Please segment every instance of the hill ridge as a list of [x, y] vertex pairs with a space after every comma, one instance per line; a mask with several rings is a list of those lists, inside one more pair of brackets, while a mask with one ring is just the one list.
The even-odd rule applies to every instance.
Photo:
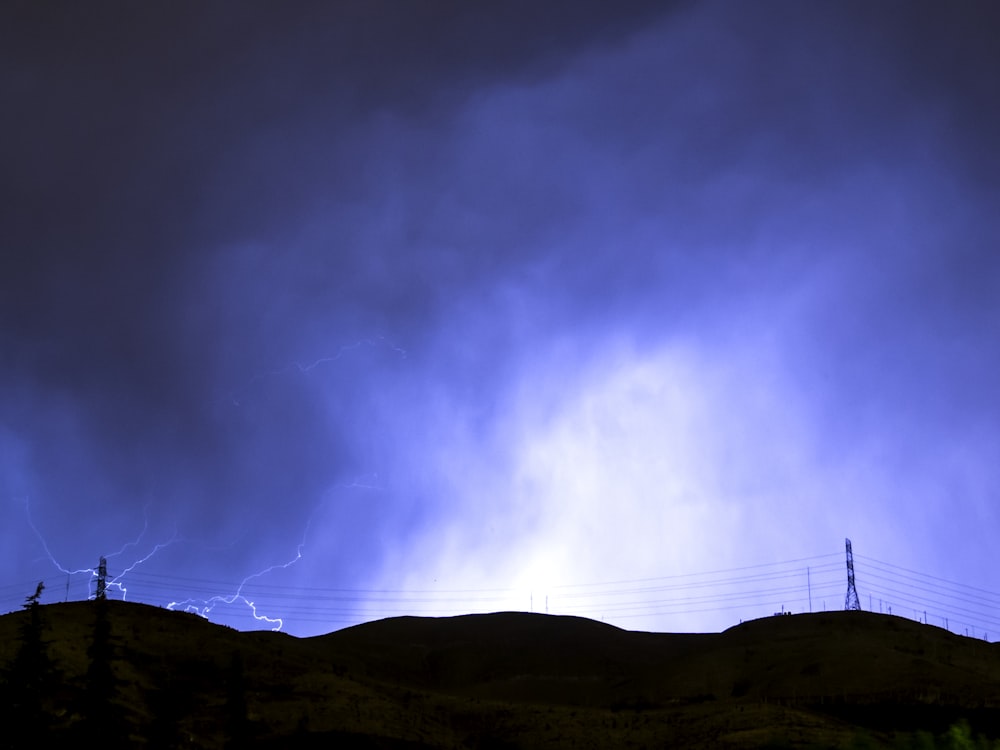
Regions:
[[[896, 616], [862, 612], [827, 612], [750, 620], [717, 633], [660, 633], [625, 630], [585, 618], [514, 611], [440, 618], [400, 617], [383, 619], [307, 638], [266, 631], [239, 632], [192, 615], [129, 602], [109, 601], [104, 609], [110, 632], [111, 669], [116, 679], [113, 702], [135, 745], [148, 744], [165, 710], [196, 747], [222, 747], [233, 726], [244, 726], [253, 740], [248, 746], [271, 746], [337, 740], [356, 746], [479, 747], [494, 741], [570, 748], [585, 733], [595, 747], [616, 745], [628, 733], [657, 745], [682, 743], [691, 747], [754, 747], [783, 731], [833, 744], [863, 730], [884, 734], [944, 729], [962, 717], [974, 722], [976, 730], [1000, 737], [1000, 647]], [[60, 678], [60, 687], [41, 702], [53, 714], [52, 731], [69, 742], [84, 726], [91, 645], [99, 618], [94, 601], [39, 606], [40, 641]], [[27, 611], [0, 616], [0, 669], [10, 673], [24, 647]], [[761, 721], [774, 730], [759, 734]]]

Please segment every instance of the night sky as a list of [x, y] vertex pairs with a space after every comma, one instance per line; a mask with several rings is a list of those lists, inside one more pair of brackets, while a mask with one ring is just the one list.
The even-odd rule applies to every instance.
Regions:
[[43, 579], [45, 603], [92, 596], [98, 558], [107, 556], [111, 597], [197, 610], [242, 629], [276, 625], [310, 635], [378, 617], [519, 609], [584, 615], [636, 630], [715, 630], [775, 611], [844, 607], [844, 537], [853, 539], [861, 605], [1000, 634], [1000, 209], [1000, 12], [994, 2], [387, 2], [62, 3], [6, 0], [0, 21], [0, 611], [15, 610]]

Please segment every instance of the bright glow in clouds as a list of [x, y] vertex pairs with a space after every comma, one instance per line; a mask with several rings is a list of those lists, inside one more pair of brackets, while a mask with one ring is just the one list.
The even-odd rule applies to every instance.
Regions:
[[[575, 601], [566, 585], [655, 578], [771, 562], [835, 551], [844, 534], [837, 504], [823, 491], [818, 462], [793, 391], [785, 390], [766, 357], [737, 351], [712, 359], [690, 344], [665, 345], [642, 354], [629, 344], [617, 343], [575, 370], [571, 362], [538, 361], [528, 366], [511, 392], [507, 411], [491, 435], [494, 445], [470, 444], [464, 439], [442, 442], [437, 460], [447, 491], [459, 497], [454, 515], [413, 545], [387, 568], [385, 587], [418, 590], [511, 590], [506, 603], [490, 599], [486, 608], [543, 609], [548, 596], [548, 611], [602, 618], [601, 600]], [[758, 604], [733, 612], [673, 616], [630, 611], [605, 618], [629, 629], [672, 630], [722, 629], [736, 617], [766, 614]]]

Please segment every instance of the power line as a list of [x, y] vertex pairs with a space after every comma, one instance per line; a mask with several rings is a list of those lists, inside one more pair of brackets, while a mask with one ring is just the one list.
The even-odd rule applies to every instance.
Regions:
[[839, 553], [828, 553], [829, 554], [794, 559], [780, 562], [765, 563], [694, 573], [677, 574], [650, 578], [634, 579], [588, 583], [565, 584], [553, 586], [552, 589], [613, 585], [620, 585], [658, 581], [675, 580], [681, 578], [689, 578], [706, 576], [771, 567], [785, 566], [791, 564], [831, 558], [839, 555]]
[[[659, 620], [697, 614], [739, 611], [752, 616], [765, 616], [780, 608], [805, 611], [814, 601], [832, 599], [843, 584], [843, 563], [834, 561], [842, 552], [768, 563], [657, 577], [562, 584], [547, 589], [548, 612], [617, 620], [641, 618]], [[254, 580], [240, 586], [241, 593], [256, 602], [257, 610], [272, 612], [290, 623], [352, 624], [397, 615], [448, 615], [526, 608], [531, 594], [519, 588], [458, 588], [440, 589], [287, 587]], [[907, 607], [922, 622], [932, 618], [948, 626], [973, 628], [973, 632], [1000, 631], [1000, 593], [940, 578], [860, 555], [855, 556], [848, 545], [848, 562], [859, 561], [868, 594], [894, 606], [898, 615]], [[156, 604], [186, 598], [208, 601], [236, 590], [240, 582], [134, 571], [124, 580], [130, 600]], [[0, 586], [0, 605], [9, 603], [19, 608], [25, 593], [36, 583], [28, 581]], [[219, 603], [215, 609], [229, 621], [257, 625], [249, 611]], [[851, 578], [848, 566], [848, 603]]]
[[906, 572], [924, 578], [931, 579], [938, 582], [947, 584], [950, 587], [958, 587], [985, 594], [989, 596], [997, 598], [996, 606], [1000, 606], [1000, 593], [995, 592], [965, 584], [941, 578], [928, 574], [922, 573], [889, 563], [884, 562], [861, 555], [857, 555], [858, 558], [872, 564]]

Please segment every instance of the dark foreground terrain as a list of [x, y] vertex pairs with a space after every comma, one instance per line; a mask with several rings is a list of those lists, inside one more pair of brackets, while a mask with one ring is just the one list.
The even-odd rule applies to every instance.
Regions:
[[585, 619], [517, 613], [440, 618], [393, 618], [303, 640], [279, 633], [238, 632], [189, 615], [138, 604], [112, 601], [49, 605], [0, 617], [0, 669], [3, 675], [3, 743], [17, 748], [95, 740], [107, 747], [401, 748], [894, 747], [903, 748], [1000, 747], [1000, 647], [901, 618], [860, 612], [838, 612], [769, 618], [748, 622], [718, 634], [633, 633]]

